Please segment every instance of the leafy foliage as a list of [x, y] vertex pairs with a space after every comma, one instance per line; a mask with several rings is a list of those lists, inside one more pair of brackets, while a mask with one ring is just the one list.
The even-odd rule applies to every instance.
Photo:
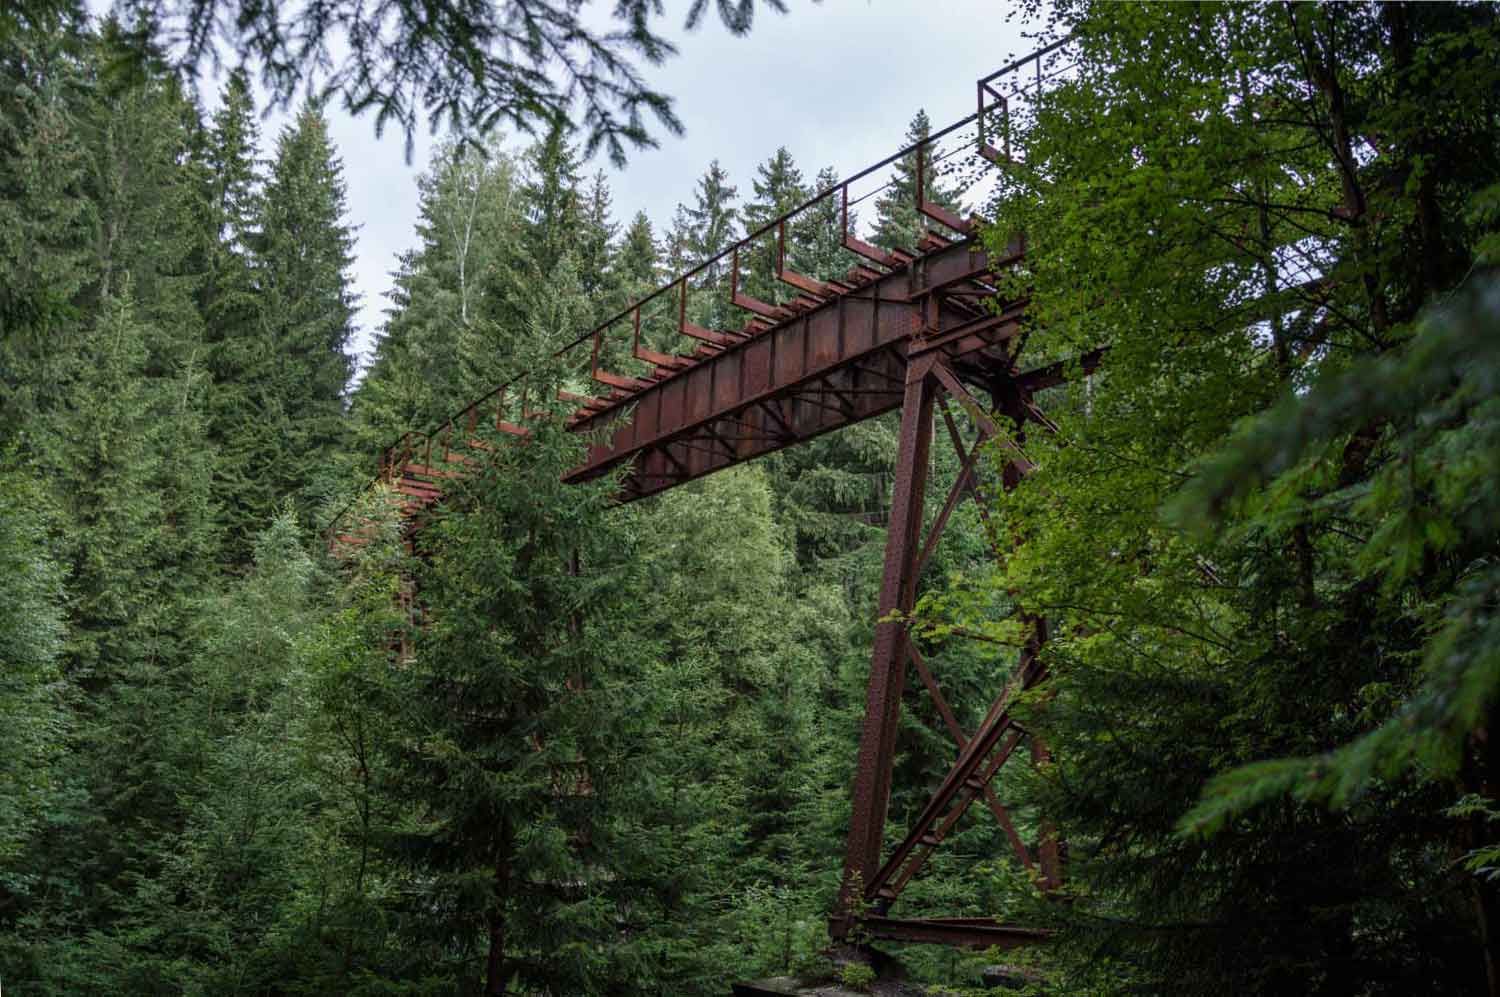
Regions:
[[[250, 72], [286, 102], [294, 56], [348, 31], [355, 6], [288, 28], [289, 7], [139, 2], [121, 7], [148, 17], [89, 30], [78, 11], [41, 0], [0, 11], [0, 579], [0, 977], [21, 993], [713, 994], [731, 977], [833, 970], [822, 953], [844, 842], [895, 448], [894, 421], [883, 417], [619, 509], [610, 482], [563, 486], [584, 442], [562, 428], [556, 394], [602, 391], [548, 360], [558, 345], [836, 180], [779, 150], [752, 176], [745, 200], [715, 163], [666, 230], [637, 213], [622, 228], [606, 182], [581, 163], [591, 144], [645, 140], [644, 116], [661, 109], [627, 58], [648, 53], [654, 4], [623, 4], [624, 35], [590, 35], [580, 6], [390, 7], [388, 28], [318, 80], [408, 126], [418, 99], [442, 122], [509, 119], [532, 143], [490, 134], [440, 146], [419, 183], [421, 214], [364, 381], [349, 389], [353, 311], [341, 164], [315, 100], [261, 154]], [[1001, 918], [1055, 928], [1052, 944], [1006, 958], [1029, 993], [1395, 994], [1494, 990], [1500, 908], [1496, 650], [1500, 203], [1495, 12], [1483, 6], [1120, 7], [1067, 0], [1048, 13], [1075, 36], [1046, 95], [1014, 106], [1013, 162], [995, 192], [991, 248], [1027, 232], [1026, 261], [1002, 291], [1029, 301], [1018, 368], [1058, 360], [1073, 378], [1037, 394], [1049, 418], [1005, 427], [1037, 469], [1007, 492], [1001, 444], [980, 449], [979, 504], [962, 504], [928, 563], [911, 635], [966, 732], [1014, 665], [1024, 613], [1046, 616], [1048, 682], [1012, 702], [1039, 763], [1008, 766], [994, 784], [1026, 853], [1056, 825], [1065, 844], [1065, 885], [1045, 896], [997, 823], [976, 806], [902, 895], [903, 912]], [[368, 483], [365, 459], [523, 369], [548, 383], [517, 410], [526, 438], [475, 426], [477, 462], [417, 534], [403, 528], [401, 491]], [[951, 724], [911, 681], [896, 746], [893, 833], [954, 759]], [[826, 280], [851, 265], [828, 198], [786, 226], [787, 267]], [[880, 244], [912, 248], [924, 229], [908, 160], [870, 219]], [[912, 947], [899, 953], [915, 981], [972, 993], [988, 956]], [[249, 43], [207, 120], [177, 78], [231, 40]], [[691, 289], [689, 320], [724, 329], [737, 322], [718, 265]], [[785, 300], [764, 244], [741, 259], [745, 292]], [[686, 351], [673, 311], [649, 315], [641, 334], [652, 350]], [[576, 61], [543, 81], [532, 48], [562, 38]], [[570, 72], [587, 107], [580, 132], [559, 123]], [[956, 481], [958, 456], [934, 447], [933, 492]], [[713, 9], [738, 31], [756, 6], [727, 0]], [[345, 497], [353, 506], [330, 537], [310, 532]], [[498, 36], [530, 13], [543, 18], [524, 39]], [[604, 359], [623, 372], [637, 364], [616, 341]], [[926, 197], [952, 206], [935, 170]], [[1091, 378], [1080, 355], [1107, 350]]]

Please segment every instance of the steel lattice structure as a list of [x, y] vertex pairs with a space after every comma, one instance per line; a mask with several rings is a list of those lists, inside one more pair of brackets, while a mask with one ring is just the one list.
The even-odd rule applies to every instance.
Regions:
[[[1017, 858], [1046, 891], [1063, 880], [1062, 849], [1055, 829], [1044, 828], [1040, 842], [1028, 848], [990, 785], [996, 774], [1024, 743], [1032, 760], [1046, 759], [1046, 748], [1007, 711], [1012, 695], [1045, 680], [1046, 619], [1020, 609], [1028, 634], [1014, 669], [974, 731], [965, 732], [902, 620], [915, 606], [918, 581], [957, 505], [971, 496], [988, 516], [977, 468], [983, 444], [1006, 448], [1001, 486], [1016, 489], [1033, 467], [1019, 448], [1029, 427], [1054, 428], [1035, 403], [1037, 393], [1098, 366], [1103, 350], [1052, 363], [1027, 365], [1026, 297], [1003, 294], [1001, 275], [1025, 261], [1025, 239], [1017, 236], [997, 255], [980, 242], [975, 221], [923, 198], [924, 172], [938, 168], [938, 143], [963, 135], [963, 150], [1001, 168], [1014, 163], [1010, 136], [1018, 102], [1039, 97], [1063, 54], [1064, 39], [979, 80], [975, 113], [826, 190], [576, 339], [560, 352], [601, 387], [598, 396], [559, 392], [560, 400], [578, 406], [567, 424], [597, 440], [565, 481], [585, 482], [624, 466], [622, 501], [631, 501], [896, 409], [901, 411], [899, 443], [864, 720], [854, 779], [842, 895], [829, 927], [834, 939], [848, 939], [857, 927], [866, 938], [1008, 947], [1038, 941], [1046, 933], [975, 918], [902, 919], [889, 913], [906, 886], [974, 802], [982, 802], [999, 822]], [[429, 434], [408, 434], [383, 452], [379, 476], [404, 497], [405, 511], [416, 522], [443, 497], [445, 482], [466, 473], [492, 444], [477, 438], [480, 424], [524, 439], [530, 414], [525, 379], [518, 377], [467, 406]], [[897, 731], [909, 665], [926, 689], [956, 744], [956, 758], [919, 815], [889, 854], [883, 851]], [[883, 168], [915, 157], [917, 209], [934, 227], [908, 250], [884, 250], [861, 240], [850, 224], [851, 189]], [[786, 267], [787, 226], [828, 199], [837, 199], [842, 246], [862, 261], [839, 279], [817, 280]], [[692, 283], [727, 268], [731, 304], [749, 316], [737, 331], [704, 328], [687, 320]], [[960, 461], [960, 473], [924, 534], [927, 481], [938, 414]], [[782, 304], [751, 298], [741, 289], [742, 258], [774, 245], [775, 278], [797, 292]], [[692, 345], [690, 353], [660, 353], [642, 344], [642, 326], [665, 315]], [[336, 543], [360, 543], [358, 528], [342, 517], [330, 528]], [[966, 444], [949, 401], [976, 423], [978, 442]], [[618, 373], [621, 355], [640, 372]]]

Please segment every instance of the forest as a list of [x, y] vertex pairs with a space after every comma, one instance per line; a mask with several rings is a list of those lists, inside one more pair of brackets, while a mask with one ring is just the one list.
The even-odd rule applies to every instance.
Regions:
[[[573, 4], [398, 2], [390, 33], [358, 43], [323, 98], [295, 99], [298, 53], [279, 4], [221, 0], [248, 62], [206, 80], [164, 43], [165, 15], [208, 16], [214, 2], [137, 0], [102, 18], [67, 0], [25, 0], [0, 12], [0, 990], [7, 994], [725, 996], [736, 980], [819, 974], [869, 988], [873, 971], [829, 958], [875, 631], [901, 417], [893, 412], [625, 505], [618, 473], [567, 485], [587, 446], [551, 408], [534, 414], [524, 446], [502, 439], [415, 538], [398, 494], [373, 479], [384, 449], [521, 374], [582, 394], [599, 392], [556, 349], [862, 165], [799, 162], [783, 147], [737, 178], [712, 161], [669, 220], [616, 204], [594, 157], [672, 139], [680, 124], [633, 67], [659, 60], [650, 2], [620, 2], [618, 38], [585, 33]], [[1024, 611], [1046, 620], [1045, 681], [1010, 705], [1045, 751], [994, 778], [1022, 840], [1062, 842], [1060, 882], [1017, 860], [1003, 826], [976, 806], [902, 895], [902, 907], [1046, 929], [1045, 942], [1005, 952], [880, 942], [918, 991], [939, 995], [1500, 995], [1500, 609], [1500, 9], [1493, 3], [1129, 4], [1028, 0], [1013, 7], [1041, 44], [1068, 36], [1069, 67], [1015, 124], [1016, 158], [973, 203], [963, 177], [902, 159], [853, 222], [874, 247], [908, 251], [939, 225], [915, 201], [978, 211], [978, 241], [999, 255], [1023, 232], [1026, 256], [1006, 285], [1025, 300], [1026, 347], [1075, 375], [1041, 393], [1047, 424], [980, 447], [979, 477], [997, 483], [1009, 448], [1024, 448], [1031, 476], [956, 507], [905, 626], [969, 731], [1015, 664]], [[356, 359], [355, 227], [326, 114], [332, 100], [410, 131], [427, 116], [448, 128], [420, 175], [420, 214], [364, 366]], [[896, 743], [888, 836], [898, 834], [954, 758], [947, 717], [908, 680]], [[788, 266], [823, 281], [856, 265], [828, 200], [788, 225]], [[553, 90], [498, 42], [516, 18], [520, 45], [583, 45], [593, 63]], [[698, 326], [737, 327], [722, 268], [709, 268], [682, 307]], [[788, 302], [771, 251], [748, 255], [734, 279], [760, 300]], [[711, 13], [754, 45], [753, 3], [723, 2]], [[956, 456], [933, 445], [933, 495], [965, 474]], [[902, 106], [909, 145], [944, 123]], [[357, 2], [327, 0], [327, 24], [352, 30]], [[687, 352], [674, 329], [649, 328], [651, 349]], [[293, 109], [284, 127], [265, 129], [267, 102]]]

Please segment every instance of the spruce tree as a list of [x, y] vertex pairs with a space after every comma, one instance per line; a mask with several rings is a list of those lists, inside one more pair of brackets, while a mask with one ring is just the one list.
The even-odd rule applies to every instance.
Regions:
[[[917, 153], [913, 152], [896, 161], [890, 183], [876, 200], [876, 221], [871, 243], [886, 249], [899, 249], [914, 252], [922, 235], [929, 231], [948, 232], [943, 226], [917, 210], [916, 185]], [[923, 197], [925, 201], [952, 210], [957, 210], [957, 196], [941, 183], [939, 166], [933, 162], [939, 152], [935, 146], [930, 144], [923, 149], [924, 165]], [[919, 110], [909, 125], [902, 146], [909, 146], [927, 138], [932, 128], [925, 110]]]
[[[726, 250], [737, 238], [736, 188], [728, 184], [728, 176], [715, 159], [698, 182], [693, 206], [679, 205], [668, 241], [668, 261], [675, 274], [694, 268]], [[689, 307], [693, 322], [713, 328], [738, 325], [738, 312], [727, 302], [728, 288], [727, 279], [729, 260], [724, 260], [707, 267], [690, 282]]]
[[593, 306], [593, 314], [601, 320], [619, 308], [622, 279], [615, 261], [616, 246], [615, 242], [620, 226], [611, 217], [611, 194], [604, 173], [600, 170], [592, 178], [581, 195], [576, 248], [574, 254], [582, 290]]
[[525, 223], [518, 162], [496, 141], [483, 150], [453, 143], [435, 150], [431, 166], [418, 180], [420, 203], [417, 248], [402, 255], [384, 325], [377, 337], [371, 366], [352, 399], [351, 411], [357, 443], [366, 452], [375, 452], [406, 431], [426, 431], [460, 406], [507, 377], [512, 330], [524, 327], [525, 310], [520, 301], [526, 289], [535, 287], [519, 233]]
[[[799, 215], [789, 227], [788, 262], [796, 272], [818, 279], [835, 279], [844, 276], [850, 267], [864, 261], [843, 246], [843, 215], [841, 201], [837, 195], [830, 194]], [[838, 183], [840, 175], [831, 167], [825, 167], [816, 174], [810, 193], [819, 193], [832, 190]], [[849, 227], [857, 232], [858, 216], [856, 208], [849, 208]]]
[[108, 977], [112, 927], [146, 902], [140, 887], [158, 873], [183, 776], [179, 721], [185, 664], [192, 648], [191, 593], [182, 591], [195, 577], [192, 565], [182, 564], [168, 511], [183, 497], [162, 492], [170, 459], [172, 386], [149, 376], [151, 330], [138, 318], [128, 300], [107, 299], [85, 351], [76, 357], [68, 410], [38, 427], [42, 467], [69, 526], [59, 552], [68, 568], [68, 630], [64, 653], [71, 705], [78, 711], [65, 776], [74, 788], [53, 813], [30, 861], [45, 870], [25, 919], [37, 933], [31, 966], [12, 966], [11, 979], [45, 978], [61, 989], [95, 989]]
[[651, 223], [645, 213], [637, 211], [625, 232], [617, 256], [616, 268], [624, 285], [631, 296], [639, 296], [656, 288], [661, 282], [661, 255]]
[[640, 844], [624, 833], [619, 802], [638, 775], [628, 744], [651, 722], [652, 706], [640, 679], [644, 648], [621, 623], [628, 611], [635, 560], [633, 539], [606, 517], [608, 486], [564, 486], [559, 475], [579, 460], [578, 441], [556, 421], [536, 420], [525, 446], [496, 433], [494, 463], [471, 476], [465, 488], [473, 502], [423, 533], [430, 566], [421, 579], [427, 618], [411, 662], [399, 673], [409, 708], [395, 765], [411, 818], [389, 839], [390, 857], [412, 869], [411, 943], [430, 947], [424, 973], [445, 978], [462, 991], [501, 995], [515, 986], [559, 993], [599, 992], [633, 974], [630, 940], [637, 870], [630, 862]]
[[204, 648], [191, 667], [192, 697], [182, 718], [190, 761], [176, 807], [181, 813], [157, 887], [171, 900], [144, 908], [129, 927], [135, 945], [149, 950], [136, 959], [142, 965], [159, 958], [163, 973], [208, 990], [275, 986], [309, 928], [298, 910], [298, 891], [318, 872], [307, 867], [314, 862], [337, 863], [342, 855], [322, 845], [318, 815], [328, 804], [311, 763], [321, 746], [310, 737], [309, 684], [298, 652], [312, 625], [312, 562], [300, 546], [295, 518], [288, 508], [255, 540], [253, 566], [241, 581], [215, 601], [205, 627]]
[[[275, 369], [262, 431], [275, 440], [261, 452], [276, 452], [273, 460], [245, 471], [275, 484], [276, 495], [296, 495], [304, 518], [330, 487], [330, 461], [344, 444], [343, 413], [344, 393], [353, 368], [347, 350], [353, 330], [355, 300], [348, 271], [353, 261], [354, 232], [347, 223], [342, 165], [328, 136], [326, 120], [318, 106], [308, 104], [280, 135], [267, 182], [256, 246], [256, 260]], [[272, 508], [259, 509], [260, 522], [269, 522]]]
[[[660, 641], [662, 659], [651, 677], [663, 710], [654, 751], [663, 767], [649, 811], [649, 833], [683, 843], [682, 853], [693, 857], [675, 870], [673, 891], [658, 916], [661, 934], [681, 954], [675, 971], [712, 993], [715, 967], [733, 965], [746, 975], [784, 973], [803, 967], [827, 939], [820, 915], [831, 897], [838, 866], [820, 861], [835, 849], [843, 822], [837, 818], [844, 774], [822, 768], [836, 756], [827, 740], [832, 675], [820, 659], [829, 642], [841, 644], [845, 613], [818, 594], [806, 599], [797, 590], [788, 538], [775, 519], [769, 478], [761, 468], [747, 466], [670, 493], [644, 515], [649, 534], [659, 540], [648, 562], [652, 577], [639, 613]], [[730, 754], [720, 750], [726, 741], [737, 745]]]
[[[8, 900], [24, 894], [39, 882], [38, 870], [22, 871], [17, 863], [64, 787], [58, 780], [59, 755], [66, 742], [68, 718], [64, 710], [62, 663], [65, 618], [63, 575], [50, 550], [45, 495], [37, 479], [26, 473], [8, 467], [0, 470], [0, 581], [13, 604], [0, 618], [0, 642], [5, 648], [0, 679], [0, 869], [18, 871], [1, 889]], [[0, 965], [10, 960], [0, 956]]]
[[238, 72], [227, 81], [206, 138], [202, 166], [205, 177], [205, 225], [208, 229], [207, 272], [199, 294], [207, 341], [207, 367], [214, 383], [209, 398], [209, 435], [219, 451], [213, 480], [215, 499], [223, 511], [228, 560], [242, 564], [249, 559], [251, 538], [265, 523], [267, 512], [280, 498], [280, 480], [260, 472], [279, 458], [280, 450], [268, 430], [277, 428], [275, 348], [259, 282], [258, 262], [254, 253], [264, 212], [256, 117], [248, 80]]
[[692, 267], [695, 259], [692, 246], [692, 229], [686, 205], [679, 203], [674, 210], [672, 222], [662, 241], [661, 253], [666, 272], [671, 276], [679, 275]]
[[[545, 275], [552, 272], [564, 256], [578, 247], [582, 234], [583, 214], [577, 153], [569, 141], [567, 126], [560, 122], [551, 127], [544, 138], [527, 150], [525, 157], [526, 171], [520, 194], [526, 221], [522, 245], [533, 273]], [[607, 215], [607, 203], [603, 206]]]
[[[752, 179], [753, 199], [742, 208], [743, 226], [746, 233], [754, 231], [807, 199], [808, 193], [801, 174], [785, 147], [780, 147], [773, 156], [758, 166], [756, 176]], [[775, 277], [778, 253], [778, 233], [774, 229], [758, 240], [749, 258], [741, 260], [744, 285], [750, 296], [777, 303], [790, 299], [796, 291]], [[798, 230], [794, 220], [787, 228], [787, 266], [792, 269], [796, 256]]]
[[88, 155], [79, 122], [81, 92], [89, 66], [75, 55], [80, 42], [74, 25], [50, 22], [29, 31], [12, 33], [8, 52], [0, 61], [0, 248], [0, 384], [0, 439], [11, 442], [23, 433], [29, 418], [60, 403], [64, 367], [58, 363], [58, 337], [77, 332], [75, 299], [88, 279], [91, 250], [96, 240], [96, 215], [86, 193]]
[[[685, 211], [687, 230], [687, 251], [698, 264], [716, 256], [728, 247], [735, 239], [738, 212], [735, 203], [738, 189], [728, 183], [728, 176], [715, 159], [697, 183], [694, 204]], [[704, 280], [714, 282], [721, 278], [728, 264], [720, 262], [704, 273]]]
[[[619, 306], [623, 307], [658, 289], [668, 277], [663, 248], [658, 243], [651, 223], [644, 212], [637, 212], [621, 239], [614, 263], [619, 287]], [[671, 310], [658, 307], [645, 311], [642, 323], [642, 341], [649, 348], [662, 352], [685, 352], [686, 342], [677, 330], [675, 314], [665, 314]]]

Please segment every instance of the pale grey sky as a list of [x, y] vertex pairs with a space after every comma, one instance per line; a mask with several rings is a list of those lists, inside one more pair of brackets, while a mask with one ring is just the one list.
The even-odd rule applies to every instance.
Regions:
[[[680, 30], [687, 3], [669, 0], [663, 26], [680, 53], [660, 67], [645, 67], [650, 83], [673, 97], [687, 133], [679, 139], [663, 135], [659, 149], [633, 154], [627, 168], [616, 171], [602, 156], [585, 166], [588, 172], [605, 167], [612, 185], [616, 220], [627, 221], [637, 209], [645, 210], [660, 234], [679, 201], [690, 202], [695, 183], [710, 161], [717, 157], [744, 200], [756, 165], [785, 144], [809, 181], [820, 166], [831, 166], [847, 176], [899, 148], [908, 120], [923, 107], [938, 128], [972, 112], [975, 81], [1032, 47], [1022, 37], [1020, 23], [1006, 20], [1015, 5], [997, 0], [791, 0], [785, 17], [762, 9], [750, 35], [732, 38], [711, 15], [696, 33]], [[425, 168], [431, 142], [419, 136], [412, 165], [405, 164], [402, 136], [393, 129], [377, 140], [370, 114], [357, 119], [330, 108], [330, 130], [344, 160], [350, 221], [359, 227], [355, 281], [363, 300], [356, 349], [366, 355], [381, 322], [397, 254], [415, 244], [416, 176]], [[263, 147], [270, 155], [282, 118], [263, 121]]]

